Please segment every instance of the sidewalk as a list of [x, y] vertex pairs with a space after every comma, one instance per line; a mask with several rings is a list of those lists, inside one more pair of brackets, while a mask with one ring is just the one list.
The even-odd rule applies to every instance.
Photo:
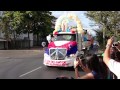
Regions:
[[[21, 49], [22, 48], [16, 49], [7, 49], [9, 50], [43, 50], [43, 47], [37, 47], [39, 46], [35, 47], [27, 48], [23, 49], [25, 48]], [[6, 51], [8, 50], [6, 49], [0, 49], [0, 51], [4, 51], [2, 50]]]
[[20, 49], [6, 50], [0, 50], [0, 55], [1, 59], [3, 56], [4, 58], [7, 57], [5, 58], [12, 57], [27, 57], [37, 55], [45, 53], [44, 52], [43, 48], [41, 47], [33, 47], [35, 48], [25, 49]]
[[26, 50], [43, 50], [43, 47], [34, 47], [32, 48]]

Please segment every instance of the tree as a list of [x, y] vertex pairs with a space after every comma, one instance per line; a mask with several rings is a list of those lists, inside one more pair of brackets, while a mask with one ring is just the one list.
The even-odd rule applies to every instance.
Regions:
[[96, 39], [99, 43], [101, 47], [105, 47], [102, 45], [104, 44], [100, 42], [103, 42], [103, 38], [100, 38], [103, 36], [103, 32], [100, 30], [94, 30], [96, 33]]
[[23, 23], [24, 31], [23, 30], [24, 33], [28, 32], [28, 39], [29, 37], [29, 33], [34, 33], [32, 34], [37, 35], [37, 44], [39, 40], [38, 36], [39, 37], [44, 37], [48, 35], [48, 34], [52, 32], [52, 27], [51, 29], [52, 24], [52, 20], [56, 18], [50, 14], [52, 13], [48, 11], [24, 11], [23, 14], [24, 12], [23, 17], [24, 17], [23, 21], [24, 25]]
[[52, 25], [53, 25], [52, 21], [56, 19], [55, 17], [51, 15], [51, 12], [47, 11], [38, 11], [34, 12], [34, 16], [33, 14], [34, 20], [34, 25], [33, 23], [34, 26], [33, 31], [34, 35], [37, 35], [37, 44], [38, 44], [39, 38], [38, 37], [40, 37], [45, 38], [48, 34], [53, 32], [53, 30]]
[[[0, 19], [0, 23], [1, 29], [4, 34], [4, 38], [6, 39], [7, 43], [7, 44], [6, 47], [7, 45], [6, 49], [8, 49], [8, 42], [9, 42], [11, 38], [10, 39], [11, 35], [10, 26], [9, 24], [10, 20], [9, 16], [11, 15], [5, 13], [5, 12], [3, 13], [7, 15], [3, 16], [1, 16]], [[6, 10], [6, 12], [7, 12], [7, 11]]]
[[99, 26], [103, 33], [103, 44], [105, 47], [105, 37], [112, 36], [113, 35], [117, 36], [117, 33], [120, 28], [120, 19], [119, 15], [120, 17], [120, 12], [118, 11], [87, 11], [85, 14], [89, 19], [95, 21], [95, 23]]
[[[4, 11], [4, 13], [2, 17], [1, 18], [1, 27], [3, 31], [5, 34], [6, 39], [10, 38], [8, 39], [12, 38], [13, 35], [13, 40], [15, 41], [18, 35], [20, 35], [22, 33], [28, 33], [28, 38], [30, 41], [29, 36], [29, 34], [32, 33], [35, 35], [42, 37], [44, 37], [50, 33], [52, 32], [52, 20], [56, 18], [50, 14], [52, 13], [48, 11]], [[29, 45], [30, 47], [30, 42]]]
[[22, 15], [23, 14], [19, 12], [21, 11], [4, 11], [3, 16], [1, 18], [1, 25], [3, 26], [2, 29], [2, 30], [4, 34], [6, 39], [8, 39], [8, 38], [13, 40], [14, 42], [14, 47], [16, 47], [16, 43], [15, 42], [18, 35], [19, 34], [20, 34], [22, 29], [21, 28], [20, 26], [22, 22], [22, 17], [23, 19]]

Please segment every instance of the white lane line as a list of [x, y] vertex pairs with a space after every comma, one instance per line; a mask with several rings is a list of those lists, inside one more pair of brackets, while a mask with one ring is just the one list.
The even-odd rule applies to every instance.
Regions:
[[26, 73], [19, 76], [20, 77], [22, 77], [26, 75], [39, 69], [43, 67], [39, 67], [37, 68], [32, 70]]

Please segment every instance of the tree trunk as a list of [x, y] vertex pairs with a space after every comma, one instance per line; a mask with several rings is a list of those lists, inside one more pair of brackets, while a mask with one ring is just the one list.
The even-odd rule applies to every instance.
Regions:
[[28, 44], [29, 44], [28, 48], [30, 49], [30, 40], [29, 33], [29, 29], [28, 31]]
[[6, 42], [6, 48], [8, 51], [8, 39]]
[[5, 42], [4, 40], [4, 49], [6, 49]]
[[14, 42], [13, 40], [14, 44], [14, 48], [17, 49], [16, 45], [16, 41], [15, 32], [14, 33]]
[[37, 32], [37, 46], [39, 46], [39, 34]]

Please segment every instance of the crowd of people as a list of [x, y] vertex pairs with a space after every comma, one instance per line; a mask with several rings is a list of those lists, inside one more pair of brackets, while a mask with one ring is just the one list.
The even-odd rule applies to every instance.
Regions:
[[[120, 42], [118, 41], [119, 42], [114, 42], [114, 37], [110, 37], [112, 38], [109, 38], [106, 45], [106, 49], [105, 49], [103, 54], [99, 56], [95, 53], [93, 54], [89, 54], [85, 57], [81, 55], [77, 55], [76, 58], [76, 60], [74, 62], [75, 78], [76, 79], [120, 79]], [[61, 77], [57, 77], [57, 79], [73, 79], [73, 78], [62, 76]], [[81, 75], [79, 71], [79, 67], [80, 68], [85, 72], [87, 73], [85, 75]]]

